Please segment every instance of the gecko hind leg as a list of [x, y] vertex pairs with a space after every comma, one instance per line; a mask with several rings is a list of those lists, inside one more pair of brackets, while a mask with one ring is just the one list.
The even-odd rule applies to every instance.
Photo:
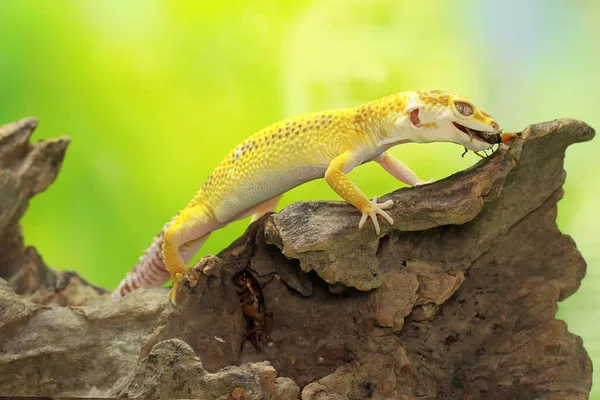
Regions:
[[[180, 254], [185, 264], [189, 262], [200, 249], [206, 241], [210, 235], [210, 233], [200, 237], [200, 238], [184, 243], [179, 249]], [[179, 273], [176, 273], [172, 283], [173, 285], [168, 295], [169, 298], [174, 304], [176, 296], [176, 293], [181, 282], [183, 274]]]
[[267, 213], [275, 210], [280, 199], [282, 195], [276, 197], [254, 206], [246, 210], [231, 220], [232, 221], [236, 221], [241, 220], [248, 217], [248, 216], [252, 215], [251, 223], [259, 219]]
[[187, 208], [178, 215], [172, 224], [165, 233], [163, 244], [163, 258], [165, 267], [170, 274], [173, 285], [169, 294], [169, 299], [175, 304], [177, 290], [186, 271], [186, 264], [200, 248], [212, 231], [220, 228], [225, 225], [217, 220], [209, 214], [203, 205], [198, 205], [193, 207]]
[[253, 212], [251, 222], [254, 222], [259, 219], [265, 214], [270, 212], [274, 212], [282, 196], [277, 196], [258, 205], [254, 207], [251, 211]]
[[179, 249], [181, 256], [183, 260], [186, 264], [196, 255], [202, 246], [206, 241], [210, 235], [210, 233], [207, 234], [197, 239], [184, 243]]
[[[174, 221], [165, 234], [165, 239], [163, 245], [163, 256], [165, 265], [171, 276], [173, 285], [169, 293], [169, 299], [175, 304], [176, 295], [179, 286], [186, 271], [185, 265], [199, 250], [204, 243], [208, 238], [211, 232], [226, 225], [232, 221], [224, 222], [219, 222], [210, 217], [202, 205], [199, 205], [183, 211]], [[253, 207], [242, 214], [233, 220], [242, 219], [250, 215], [253, 215], [252, 223], [268, 212], [274, 211], [281, 197], [281, 195]]]

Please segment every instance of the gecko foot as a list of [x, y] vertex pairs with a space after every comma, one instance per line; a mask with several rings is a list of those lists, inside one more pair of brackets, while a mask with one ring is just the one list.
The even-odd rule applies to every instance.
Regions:
[[364, 225], [368, 218], [371, 218], [375, 227], [376, 234], [380, 234], [380, 227], [377, 219], [377, 215], [381, 215], [383, 217], [391, 224], [393, 224], [393, 220], [384, 210], [391, 208], [393, 205], [393, 200], [389, 200], [383, 203], [377, 203], [377, 197], [374, 197], [370, 203], [366, 210], [361, 210], [362, 214], [361, 219], [359, 223], [359, 229], [362, 229]]
[[170, 301], [171, 301], [173, 305], [176, 305], [176, 297], [178, 288], [182, 280], [183, 276], [181, 273], [176, 273], [172, 278], [172, 286], [168, 294], [168, 297]]

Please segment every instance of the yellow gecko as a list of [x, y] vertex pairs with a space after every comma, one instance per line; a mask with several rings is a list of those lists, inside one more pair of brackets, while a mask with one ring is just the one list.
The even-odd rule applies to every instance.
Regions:
[[409, 142], [453, 142], [473, 151], [489, 150], [495, 143], [501, 143], [500, 129], [496, 121], [466, 98], [445, 91], [433, 90], [429, 91], [407, 91], [382, 98], [358, 107], [309, 114], [280, 121], [257, 132], [232, 150], [217, 167], [192, 200], [161, 231], [135, 267], [119, 285], [113, 295], [120, 297], [139, 287], [160, 286], [170, 278], [173, 283], [169, 296], [173, 303], [188, 262], [196, 254], [211, 232], [239, 219], [253, 215], [253, 221], [268, 212], [274, 211], [282, 194], [295, 187], [311, 180], [323, 177], [335, 192], [362, 213], [357, 227], [361, 230], [368, 219], [372, 220], [376, 234], [380, 233], [378, 215], [393, 225], [393, 221], [386, 211], [394, 205], [392, 199], [380, 204], [375, 197], [372, 202], [345, 175], [358, 165], [374, 160], [393, 176], [411, 186], [426, 184], [414, 172], [386, 151], [393, 146]]

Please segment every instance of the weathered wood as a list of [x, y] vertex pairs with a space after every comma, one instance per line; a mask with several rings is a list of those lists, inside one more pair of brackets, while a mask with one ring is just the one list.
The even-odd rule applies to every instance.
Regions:
[[[580, 121], [563, 119], [528, 127], [521, 138], [467, 170], [430, 185], [401, 189], [381, 198], [394, 200], [394, 227], [383, 224], [379, 237], [370, 226], [357, 231], [358, 213], [350, 206], [340, 202], [298, 202], [251, 225], [245, 234], [216, 257], [203, 258], [184, 278], [175, 308], [167, 301], [166, 289], [139, 290], [121, 299], [108, 299], [107, 293], [82, 281], [75, 273], [59, 273], [46, 267], [33, 248], [24, 249], [18, 223], [31, 196], [45, 189], [56, 176], [68, 140], [63, 139], [30, 145], [27, 138], [36, 125], [29, 119], [0, 129], [0, 276], [11, 283], [0, 280], [0, 391], [1, 395], [190, 398], [305, 399], [457, 399], [511, 399], [516, 398], [587, 399], [591, 385], [592, 365], [580, 338], [568, 332], [566, 324], [555, 319], [557, 302], [574, 293], [585, 273], [585, 263], [571, 239], [556, 228], [556, 205], [562, 195], [564, 153], [567, 145], [592, 139], [595, 131]], [[249, 344], [240, 349], [246, 328], [232, 276], [247, 267], [262, 275], [277, 271], [278, 278], [263, 288], [267, 309], [274, 314], [270, 341], [258, 352]]]

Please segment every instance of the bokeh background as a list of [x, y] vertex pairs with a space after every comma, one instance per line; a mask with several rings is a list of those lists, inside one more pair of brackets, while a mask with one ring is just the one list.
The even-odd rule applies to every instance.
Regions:
[[[72, 140], [59, 179], [47, 192], [34, 198], [23, 222], [27, 243], [36, 246], [50, 266], [75, 270], [94, 283], [112, 289], [136, 261], [163, 223], [185, 205], [222, 157], [242, 139], [271, 122], [305, 112], [357, 105], [401, 90], [441, 88], [466, 95], [493, 115], [506, 130], [519, 130], [529, 124], [561, 117], [574, 117], [600, 128], [600, 1], [562, 1], [468, 1], [330, 0], [281, 2], [237, 0], [216, 2], [153, 0], [103, 1], [81, 0], [0, 0], [0, 124], [34, 114], [42, 121], [34, 139], [68, 135]], [[571, 331], [581, 336], [593, 360], [600, 362], [599, 302], [600, 298], [600, 185], [600, 138], [592, 142], [571, 146], [566, 155], [567, 180], [558, 215], [560, 229], [574, 238], [588, 263], [588, 272], [579, 291], [560, 305], [559, 317], [567, 321]], [[425, 178], [440, 179], [479, 161], [473, 154], [460, 158], [462, 148], [452, 144], [404, 145], [391, 151]], [[400, 184], [377, 166], [367, 164], [351, 173], [352, 178], [370, 197], [396, 189]], [[279, 208], [297, 200], [338, 198], [321, 180], [294, 189], [284, 197]], [[241, 233], [249, 221], [242, 221], [212, 235], [201, 254], [218, 252]], [[595, 388], [592, 398], [600, 400], [600, 390]]]

